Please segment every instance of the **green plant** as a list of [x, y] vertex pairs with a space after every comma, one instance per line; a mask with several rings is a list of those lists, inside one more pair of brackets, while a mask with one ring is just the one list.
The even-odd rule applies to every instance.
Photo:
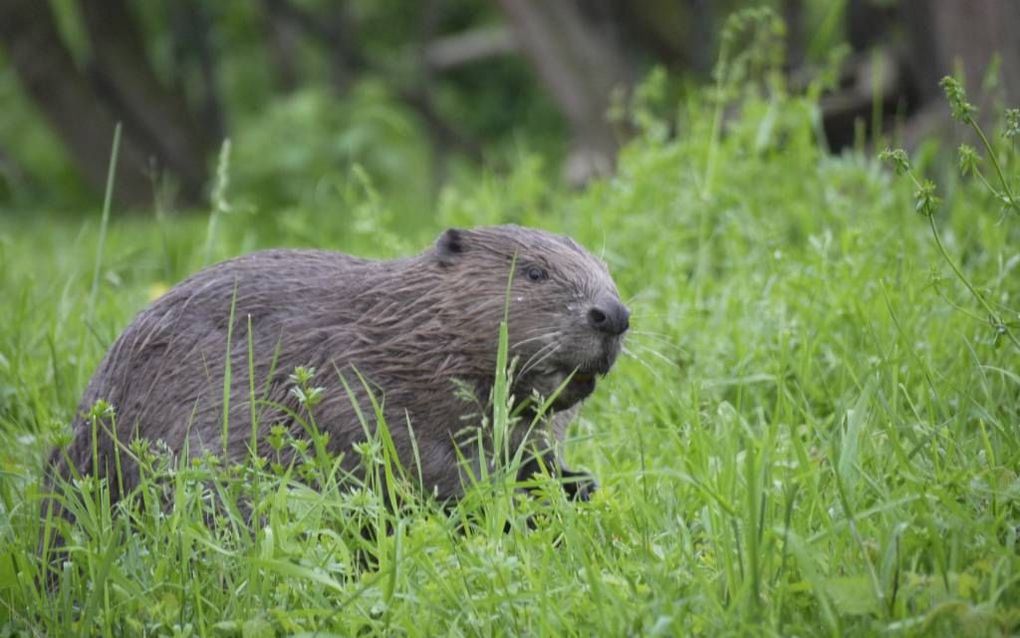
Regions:
[[[974, 176], [1002, 207], [1003, 213], [1020, 213], [1020, 202], [999, 158], [1003, 153], [1016, 162], [1015, 138], [1020, 134], [1020, 109], [1008, 109], [1005, 114], [1005, 126], [1002, 136], [1006, 143], [1002, 148], [993, 145], [974, 116], [977, 110], [968, 100], [962, 84], [952, 77], [944, 77], [940, 84], [944, 90], [954, 119], [969, 127], [980, 140], [998, 182], [998, 188], [988, 181], [980, 167], [982, 159], [974, 148], [966, 144], [959, 146], [959, 167], [963, 177]], [[914, 185], [915, 210], [926, 218], [939, 254], [985, 313], [993, 331], [996, 342], [1004, 338], [1020, 351], [1020, 342], [1014, 332], [1015, 327], [1020, 324], [1020, 311], [994, 303], [964, 272], [947, 250], [936, 221], [936, 215], [942, 203], [936, 192], [937, 187], [931, 180], [919, 178], [912, 167], [906, 152], [901, 149], [887, 149], [880, 154], [881, 159], [892, 164], [898, 174], [907, 176]]]

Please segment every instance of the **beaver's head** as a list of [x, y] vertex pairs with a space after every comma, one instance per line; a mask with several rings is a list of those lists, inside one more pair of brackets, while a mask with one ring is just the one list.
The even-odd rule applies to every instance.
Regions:
[[622, 302], [605, 264], [567, 237], [515, 226], [500, 226], [467, 230], [449, 229], [440, 236], [434, 249], [436, 259], [454, 285], [447, 292], [459, 295], [459, 310], [470, 315], [467, 326], [476, 326], [480, 333], [471, 337], [485, 339], [489, 349], [485, 358], [493, 362], [498, 341], [491, 329], [502, 319], [509, 302], [509, 336], [510, 356], [517, 359], [513, 391], [520, 401], [536, 392], [543, 397], [550, 397], [569, 379], [558, 395], [553, 407], [564, 410], [592, 394], [598, 377], [607, 374], [621, 350], [623, 337], [629, 326], [629, 311]]

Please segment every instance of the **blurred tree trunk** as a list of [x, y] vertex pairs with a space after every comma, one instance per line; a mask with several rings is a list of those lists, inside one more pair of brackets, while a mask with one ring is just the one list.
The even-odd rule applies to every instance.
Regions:
[[[189, 67], [194, 67], [199, 75], [201, 92], [196, 101], [198, 104], [197, 115], [201, 130], [200, 134], [206, 141], [217, 144], [226, 137], [226, 127], [218, 83], [216, 58], [212, 41], [212, 24], [205, 4], [198, 0], [178, 0], [171, 5], [174, 39], [175, 57], [178, 69], [177, 75], [182, 78]], [[183, 95], [183, 89], [179, 85], [173, 87], [178, 94]]]
[[358, 72], [366, 66], [366, 62], [354, 43], [353, 30], [350, 25], [344, 6], [335, 7], [328, 17], [324, 17], [313, 13], [304, 7], [292, 3], [287, 0], [263, 0], [263, 5], [268, 19], [272, 22], [288, 26], [311, 37], [322, 45], [331, 57], [330, 70], [334, 84], [341, 93], [346, 92]]
[[126, 135], [138, 140], [156, 159], [162, 168], [169, 170], [178, 180], [183, 200], [189, 203], [201, 202], [206, 176], [206, 160], [210, 145], [202, 129], [194, 119], [180, 91], [165, 87], [159, 82], [147, 60], [146, 49], [126, 4], [121, 0], [81, 0], [80, 5], [85, 28], [88, 32], [92, 55], [88, 70], [96, 85], [98, 94], [109, 103], [124, 124]]
[[22, 187], [29, 182], [31, 178], [4, 148], [0, 147], [0, 203], [4, 203], [12, 197], [13, 185], [17, 184]]
[[910, 65], [923, 96], [930, 99], [941, 98], [938, 81], [945, 75], [951, 75], [958, 70], [963, 73], [969, 93], [978, 101], [986, 99], [982, 94], [982, 81], [994, 56], [1000, 55], [1002, 63], [998, 70], [1004, 95], [1012, 103], [1020, 102], [1020, 3], [1015, 0], [941, 0], [935, 3], [924, 0], [903, 0], [901, 5], [902, 23], [909, 33], [912, 54]]
[[677, 72], [694, 74], [703, 78], [709, 75], [715, 62], [719, 32], [726, 17], [733, 9], [732, 3], [709, 0], [613, 0], [615, 10], [622, 27], [629, 33], [627, 48], [646, 52], [652, 55], [655, 61]]
[[297, 60], [297, 54], [300, 38], [300, 33], [290, 21], [280, 16], [278, 3], [268, 0], [264, 0], [261, 4], [261, 15], [266, 42], [267, 53], [274, 72], [276, 84], [280, 91], [286, 94], [292, 93], [299, 87], [299, 76]]
[[[982, 126], [993, 125], [1001, 113], [995, 112], [995, 98], [1004, 98], [1007, 107], [1020, 103], [1020, 29], [1020, 3], [1015, 0], [904, 0], [892, 5], [866, 0], [849, 0], [846, 6], [845, 21], [846, 34], [854, 53], [848, 61], [840, 87], [834, 94], [823, 96], [821, 105], [827, 137], [834, 150], [853, 143], [857, 126], [863, 123], [872, 138], [884, 131], [874, 131], [876, 108], [886, 124], [895, 118], [903, 119], [900, 144], [911, 149], [932, 136], [956, 143], [965, 139], [973, 143], [969, 131], [953, 123], [939, 81], [946, 75], [958, 76], [965, 82], [970, 101], [979, 106]], [[1001, 61], [992, 77], [994, 86], [985, 86], [986, 76], [997, 58]]]
[[[630, 74], [616, 36], [606, 21], [596, 21], [584, 13], [575, 2], [567, 0], [496, 0], [510, 21], [521, 49], [564, 116], [570, 128], [573, 148], [566, 169], [566, 177], [571, 183], [580, 184], [595, 176], [612, 172], [618, 145], [616, 133], [607, 116], [614, 89], [629, 87]], [[586, 10], [599, 10], [604, 3], [587, 3]]]
[[0, 43], [5, 47], [14, 68], [29, 95], [63, 141], [80, 172], [98, 193], [104, 190], [113, 129], [119, 120], [124, 126], [115, 194], [118, 201], [135, 207], [152, 203], [158, 174], [164, 169], [176, 179], [182, 203], [193, 204], [202, 200], [210, 140], [192, 116], [180, 91], [161, 85], [148, 63], [145, 47], [123, 0], [81, 0], [80, 7], [91, 53], [86, 75], [82, 73], [62, 40], [49, 5], [35, 0], [6, 0], [0, 4]]
[[999, 115], [992, 110], [994, 95], [983, 88], [983, 80], [996, 55], [1002, 60], [998, 68], [999, 88], [1009, 107], [1020, 103], [1020, 5], [1016, 0], [942, 0], [936, 3], [925, 0], [903, 0], [900, 6], [900, 22], [906, 31], [908, 43], [907, 64], [922, 105], [904, 130], [904, 144], [912, 148], [928, 135], [935, 134], [957, 141], [962, 131], [950, 123], [948, 107], [937, 82], [945, 75], [962, 75], [970, 98], [981, 109], [980, 118], [984, 124], [991, 124]]
[[[70, 53], [62, 41], [49, 6], [36, 0], [4, 0], [0, 5], [0, 41], [26, 92], [65, 144], [70, 155], [86, 180], [98, 192], [104, 192], [113, 132], [118, 118], [97, 97], [88, 81], [77, 69]], [[115, 193], [119, 202], [136, 205], [152, 202], [152, 179], [146, 174], [149, 151], [134, 138], [123, 137]]]
[[782, 0], [782, 15], [787, 27], [787, 65], [793, 69], [803, 65], [805, 57], [805, 31], [804, 8], [802, 0]]

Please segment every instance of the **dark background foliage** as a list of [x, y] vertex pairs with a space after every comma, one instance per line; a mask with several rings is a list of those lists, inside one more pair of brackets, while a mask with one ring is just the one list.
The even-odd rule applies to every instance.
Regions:
[[[252, 208], [273, 213], [294, 205], [326, 205], [341, 200], [355, 163], [386, 193], [427, 211], [442, 185], [476, 175], [480, 166], [499, 171], [524, 149], [547, 156], [571, 185], [614, 171], [617, 151], [634, 130], [628, 112], [632, 87], [655, 66], [668, 69], [672, 104], [712, 78], [725, 17], [748, 3], [731, 0], [577, 0], [553, 3], [542, 0], [348, 0], [266, 0], [225, 3], [190, 0], [3, 0], [0, 9], [0, 210], [96, 208], [104, 189], [114, 123], [124, 124], [115, 194], [118, 211], [187, 209], [208, 204], [218, 153], [226, 139], [232, 140], [232, 177]], [[1020, 5], [1009, 0], [775, 0], [766, 2], [786, 23], [783, 69], [791, 86], [805, 86], [825, 72], [835, 72], [820, 103], [824, 135], [832, 150], [893, 133], [909, 148], [945, 129], [946, 113], [936, 82], [944, 74], [957, 72], [983, 101], [1020, 98]], [[686, 135], [679, 125], [669, 134]]]

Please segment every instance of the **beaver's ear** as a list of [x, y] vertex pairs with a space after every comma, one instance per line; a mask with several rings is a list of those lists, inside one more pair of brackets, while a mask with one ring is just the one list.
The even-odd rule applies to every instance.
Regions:
[[448, 266], [454, 263], [466, 249], [467, 232], [460, 229], [450, 228], [443, 232], [437, 240], [436, 245], [436, 253], [439, 263], [444, 266]]

